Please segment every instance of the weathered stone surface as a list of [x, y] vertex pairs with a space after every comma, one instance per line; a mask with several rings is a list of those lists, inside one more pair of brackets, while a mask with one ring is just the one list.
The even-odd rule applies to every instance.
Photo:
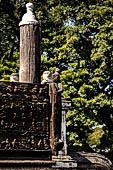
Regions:
[[73, 159], [77, 161], [77, 170], [112, 170], [112, 164], [110, 160], [104, 156], [100, 154], [94, 153], [76, 152], [72, 150], [68, 151], [68, 153]]
[[60, 156], [55, 156], [51, 157], [53, 158], [53, 160], [57, 163], [51, 167], [56, 168], [58, 168], [61, 169], [59, 168], [66, 169], [64, 168], [69, 169], [74, 169], [75, 170], [77, 167], [77, 162], [71, 157], [69, 155], [65, 156], [62, 156], [58, 155]]
[[15, 150], [19, 149], [34, 150], [46, 150], [50, 149], [50, 145], [53, 152], [58, 152], [63, 145], [62, 141], [60, 141], [61, 135], [61, 96], [60, 92], [57, 92], [56, 82], [48, 85], [49, 84], [40, 84], [42, 85], [29, 83], [9, 82], [0, 82], [0, 149], [3, 150], [3, 149], [8, 150], [15, 149]]
[[13, 149], [20, 149], [41, 150], [45, 150], [50, 149], [49, 140], [49, 134], [50, 136], [49, 130], [50, 114], [49, 93], [49, 89], [48, 85], [31, 84], [21, 83], [17, 83], [11, 82], [13, 83], [5, 82], [0, 82], [0, 149], [10, 150]]
[[19, 25], [20, 25], [20, 65], [19, 78], [19, 82], [30, 83], [40, 83], [40, 77], [41, 79], [40, 72], [41, 57], [40, 54], [40, 38], [41, 40], [40, 33], [40, 27], [38, 21], [37, 21], [35, 16], [33, 13], [33, 4], [31, 3], [27, 3], [26, 5], [27, 9], [27, 13], [23, 16], [22, 20]]
[[40, 83], [40, 59], [41, 61], [40, 52], [40, 29], [38, 25], [35, 25], [31, 24], [29, 25], [25, 25], [20, 27], [20, 65], [19, 78], [19, 82], [30, 83]]

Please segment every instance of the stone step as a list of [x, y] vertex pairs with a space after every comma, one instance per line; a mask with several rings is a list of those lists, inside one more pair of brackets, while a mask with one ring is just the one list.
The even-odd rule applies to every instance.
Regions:
[[73, 169], [77, 168], [77, 162], [73, 159], [71, 158], [73, 157], [67, 156], [53, 156], [52, 159], [55, 163], [56, 161], [56, 164], [51, 167], [54, 168], [62, 168], [71, 169], [69, 168]]

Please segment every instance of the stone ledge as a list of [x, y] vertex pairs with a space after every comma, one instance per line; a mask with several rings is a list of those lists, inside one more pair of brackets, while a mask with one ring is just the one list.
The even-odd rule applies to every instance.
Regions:
[[16, 167], [25, 166], [31, 166], [36, 167], [34, 166], [39, 167], [50, 167], [55, 164], [55, 161], [51, 161], [39, 160], [0, 160], [0, 167], [4, 167], [13, 166], [13, 167], [18, 166]]

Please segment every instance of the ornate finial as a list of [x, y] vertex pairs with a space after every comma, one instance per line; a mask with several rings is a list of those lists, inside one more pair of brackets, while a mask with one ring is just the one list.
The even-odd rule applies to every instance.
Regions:
[[49, 71], [44, 71], [43, 76], [43, 81], [41, 82], [42, 84], [51, 83], [52, 82], [51, 77], [51, 72]]
[[10, 82], [18, 82], [19, 81], [19, 77], [18, 73], [12, 73], [10, 77]]
[[28, 13], [30, 12], [33, 13], [33, 9], [34, 7], [33, 3], [28, 3], [26, 4], [27, 12]]
[[23, 15], [22, 20], [19, 24], [19, 26], [23, 25], [32, 24], [37, 25], [38, 24], [38, 20], [37, 22], [35, 15], [33, 13], [33, 7], [34, 7], [33, 3], [28, 3], [26, 4], [27, 12], [28, 13], [24, 14], [24, 17]]

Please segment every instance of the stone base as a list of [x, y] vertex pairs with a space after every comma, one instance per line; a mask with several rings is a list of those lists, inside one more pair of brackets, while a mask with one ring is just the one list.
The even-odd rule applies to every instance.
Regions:
[[4, 150], [0, 149], [0, 160], [25, 160], [23, 161], [28, 160], [52, 160], [52, 151], [50, 150], [18, 150], [20, 149], [14, 150]]
[[55, 162], [54, 161], [50, 161], [40, 160], [0, 160], [0, 170], [1, 170], [1, 167], [4, 168], [6, 167], [10, 169], [11, 167], [11, 169], [20, 168], [21, 170], [22, 167], [30, 169], [30, 167], [35, 168], [35, 169], [40, 167], [41, 168], [45, 168], [43, 167], [47, 168], [52, 167], [53, 164], [54, 166]]
[[87, 153], [81, 152], [70, 151], [67, 156], [60, 156], [62, 155], [56, 156], [52, 156], [52, 160], [44, 160], [28, 159], [28, 157], [25, 161], [25, 159], [14, 159], [0, 160], [0, 170], [56, 170], [78, 170], [111, 170], [113, 169], [111, 161], [105, 157], [99, 154], [95, 153]]
[[57, 163], [51, 167], [55, 169], [64, 169], [62, 170], [67, 169], [72, 169], [76, 170], [77, 166], [77, 162], [70, 156], [69, 155], [65, 156], [61, 155], [63, 156], [59, 155], [60, 156], [53, 156], [52, 159], [53, 160]]
[[18, 160], [0, 160], [0, 170], [41, 170], [39, 169], [44, 170], [62, 170], [60, 169], [65, 170], [66, 169], [72, 170], [70, 169], [76, 170], [77, 166], [77, 163], [69, 156], [53, 156], [51, 161], [43, 160], [20, 160], [22, 159]]

